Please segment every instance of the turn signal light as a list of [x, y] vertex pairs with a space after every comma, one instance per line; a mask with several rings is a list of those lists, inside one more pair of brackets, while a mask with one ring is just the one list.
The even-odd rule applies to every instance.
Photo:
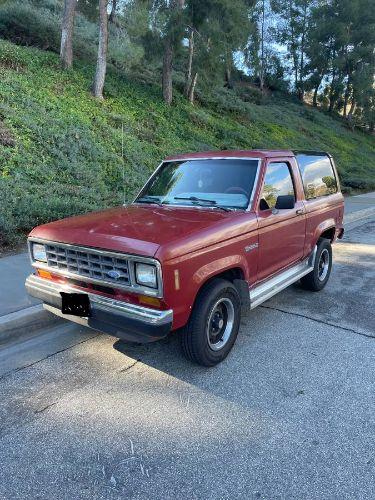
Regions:
[[140, 295], [142, 296], [138, 296], [139, 303], [156, 307], [160, 307], [161, 305], [161, 304], [160, 300], [154, 297], [146, 296]]
[[38, 275], [42, 278], [48, 279], [52, 279], [52, 276], [50, 272], [41, 269], [37, 269], [37, 271]]

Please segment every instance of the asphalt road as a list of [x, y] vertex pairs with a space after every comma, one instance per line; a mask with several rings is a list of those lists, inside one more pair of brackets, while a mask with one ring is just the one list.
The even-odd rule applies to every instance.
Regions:
[[294, 285], [244, 317], [239, 338], [231, 354], [224, 363], [212, 369], [198, 367], [181, 358], [176, 337], [147, 346], [130, 346], [108, 336], [66, 325], [0, 351], [0, 498], [11, 499], [209, 499], [375, 499], [375, 287], [375, 221], [351, 229], [343, 241], [334, 246], [335, 266], [329, 283], [322, 293], [307, 292]]
[[372, 192], [359, 195], [347, 197], [345, 199], [345, 215], [350, 214], [356, 212], [360, 210], [368, 210], [375, 206], [375, 192]]

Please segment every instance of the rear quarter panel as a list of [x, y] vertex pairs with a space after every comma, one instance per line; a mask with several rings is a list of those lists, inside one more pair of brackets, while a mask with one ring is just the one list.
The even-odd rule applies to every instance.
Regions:
[[316, 199], [305, 201], [306, 213], [306, 229], [305, 252], [306, 256], [312, 251], [322, 233], [328, 229], [335, 228], [337, 234], [339, 230], [343, 228], [344, 199], [342, 193], [338, 191], [338, 193]]

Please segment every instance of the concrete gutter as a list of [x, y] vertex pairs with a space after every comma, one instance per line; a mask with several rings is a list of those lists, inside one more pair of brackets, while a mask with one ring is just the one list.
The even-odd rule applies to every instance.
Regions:
[[0, 317], [0, 347], [6, 344], [15, 342], [21, 338], [23, 339], [33, 335], [37, 331], [50, 326], [59, 322], [62, 323], [62, 320], [44, 309], [42, 304], [38, 304]]

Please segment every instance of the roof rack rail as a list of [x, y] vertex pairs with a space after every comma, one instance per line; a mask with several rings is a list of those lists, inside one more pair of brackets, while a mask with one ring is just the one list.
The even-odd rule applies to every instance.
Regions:
[[295, 155], [300, 154], [317, 155], [323, 155], [332, 156], [327, 152], [323, 151], [309, 150], [293, 150], [293, 152]]

